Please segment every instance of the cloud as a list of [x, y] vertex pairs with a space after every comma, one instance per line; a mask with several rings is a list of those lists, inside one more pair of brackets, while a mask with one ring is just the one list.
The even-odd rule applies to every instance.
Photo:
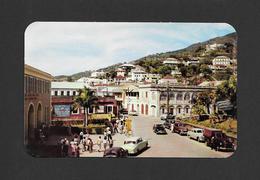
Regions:
[[87, 70], [93, 70], [120, 62], [128, 61], [137, 59], [146, 55], [180, 49], [197, 42], [204, 41], [217, 36], [221, 36], [235, 31], [230, 25], [223, 23], [95, 23], [73, 22], [35, 22], [26, 29], [25, 36], [25, 63], [48, 72], [54, 75], [67, 74], [71, 74]]

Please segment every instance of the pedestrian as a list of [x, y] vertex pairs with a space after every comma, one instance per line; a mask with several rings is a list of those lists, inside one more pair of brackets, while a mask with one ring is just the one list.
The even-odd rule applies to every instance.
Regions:
[[75, 141], [74, 140], [70, 142], [71, 147], [71, 151], [72, 157], [75, 157], [76, 152]]
[[77, 143], [75, 147], [76, 155], [77, 158], [80, 157], [80, 148], [78, 144]]
[[82, 152], [84, 152], [88, 149], [86, 149], [87, 141], [86, 137], [83, 137], [83, 144], [82, 142], [83, 146]]
[[80, 135], [80, 143], [84, 143], [81, 141], [83, 141], [83, 137], [84, 133], [81, 131], [79, 135]]
[[109, 147], [112, 148], [113, 146], [113, 140], [111, 140], [113, 139], [109, 140]]
[[172, 133], [174, 130], [174, 123], [171, 123], [171, 126], [170, 129]]
[[114, 132], [117, 133], [118, 133], [118, 123], [115, 123], [114, 128]]
[[65, 137], [64, 142], [63, 153], [66, 158], [68, 156], [69, 142]]
[[107, 137], [104, 137], [103, 143], [104, 151], [106, 150], [107, 144]]
[[101, 152], [101, 148], [102, 142], [101, 137], [100, 135], [97, 141], [98, 148], [98, 152]]
[[91, 138], [88, 138], [88, 142], [89, 152], [92, 153], [93, 151], [93, 142]]
[[108, 140], [112, 140], [112, 134], [110, 130], [110, 128], [107, 132]]
[[107, 137], [107, 132], [108, 131], [104, 130], [104, 137]]

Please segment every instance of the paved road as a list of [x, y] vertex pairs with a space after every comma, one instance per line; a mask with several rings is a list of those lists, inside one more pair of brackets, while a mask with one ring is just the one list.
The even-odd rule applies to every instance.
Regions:
[[132, 117], [133, 121], [133, 136], [140, 136], [149, 141], [150, 148], [138, 155], [138, 157], [195, 157], [216, 158], [220, 158], [229, 157], [233, 152], [221, 152], [212, 150], [203, 143], [200, 143], [194, 140], [189, 139], [187, 136], [181, 136], [175, 133], [172, 133], [167, 130], [168, 134], [166, 135], [157, 135], [152, 131], [153, 124], [158, 123], [163, 123], [159, 118], [139, 116]]

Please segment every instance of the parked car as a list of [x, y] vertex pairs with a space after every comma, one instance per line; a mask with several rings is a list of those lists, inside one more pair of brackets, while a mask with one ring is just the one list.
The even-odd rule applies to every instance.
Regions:
[[175, 118], [176, 117], [171, 114], [167, 115], [169, 114], [162, 114], [160, 117], [161, 120], [165, 120], [169, 119], [174, 120]]
[[154, 124], [153, 126], [153, 130], [154, 132], [156, 128], [160, 127], [164, 127], [164, 125], [162, 124]]
[[169, 119], [165, 120], [165, 122], [163, 124], [165, 128], [170, 129], [171, 128], [171, 124], [175, 123], [175, 120]]
[[181, 135], [187, 135], [188, 130], [183, 123], [179, 122], [175, 122], [174, 125], [173, 132], [177, 133]]
[[122, 149], [124, 148], [118, 147], [113, 147], [111, 148], [110, 148], [104, 151], [104, 153], [103, 157], [117, 157], [122, 158], [127, 157], [128, 153], [127, 150]]
[[124, 145], [120, 147], [124, 148], [123, 149], [128, 151], [129, 152], [127, 153], [131, 155], [140, 153], [141, 151], [147, 148], [148, 148], [148, 141], [146, 140], [144, 140], [140, 137], [129, 137], [131, 138], [127, 138], [124, 142]]
[[194, 139], [200, 142], [204, 142], [205, 141], [203, 133], [203, 129], [199, 128], [192, 128], [189, 132], [188, 130], [187, 136], [192, 139]]
[[138, 115], [137, 111], [131, 111], [127, 114], [134, 116], [138, 116]]
[[157, 124], [153, 129], [154, 133], [159, 134], [167, 134], [167, 133], [164, 126], [161, 124]]
[[211, 148], [216, 150], [225, 149], [234, 150], [234, 145], [231, 140], [231, 139], [226, 136], [225, 133], [222, 132], [222, 130], [209, 128], [205, 128], [203, 133], [205, 140], [207, 146], [211, 147]]

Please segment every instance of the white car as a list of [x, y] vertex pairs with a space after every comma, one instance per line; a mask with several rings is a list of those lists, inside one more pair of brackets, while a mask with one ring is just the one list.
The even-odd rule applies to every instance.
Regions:
[[148, 148], [148, 141], [146, 140], [144, 140], [140, 137], [131, 137], [127, 138], [124, 142], [124, 145], [120, 147], [124, 148], [123, 149], [128, 151], [128, 154], [137, 154], [143, 150], [147, 148]]
[[199, 128], [192, 128], [191, 131], [188, 131], [187, 135], [189, 138], [194, 139], [200, 142], [204, 142], [205, 140], [203, 134], [203, 129]]
[[138, 115], [137, 111], [130, 111], [128, 114], [132, 116], [138, 116]]

